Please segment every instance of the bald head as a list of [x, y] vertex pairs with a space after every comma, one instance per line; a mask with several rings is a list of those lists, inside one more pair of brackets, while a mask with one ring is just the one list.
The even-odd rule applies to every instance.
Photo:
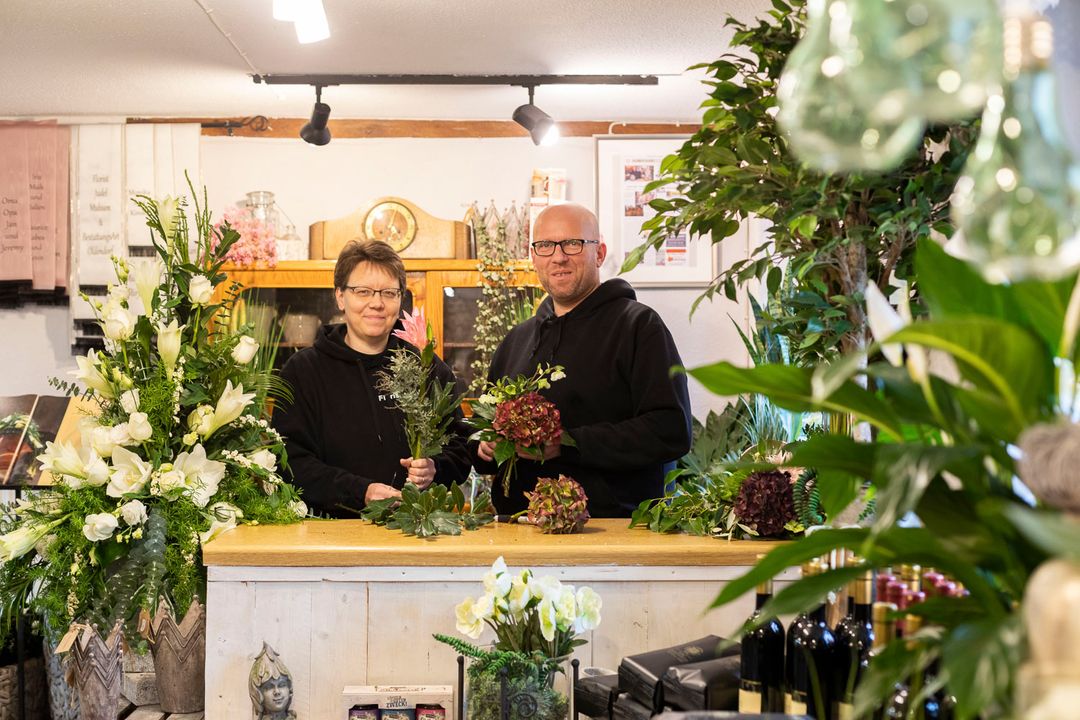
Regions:
[[549, 234], [549, 228], [574, 228], [575, 232], [568, 234], [564, 233], [564, 237], [573, 237], [590, 240], [600, 240], [598, 221], [596, 215], [584, 206], [574, 203], [564, 203], [547, 207], [537, 216], [533, 231], [534, 237], [541, 238], [547, 238]]

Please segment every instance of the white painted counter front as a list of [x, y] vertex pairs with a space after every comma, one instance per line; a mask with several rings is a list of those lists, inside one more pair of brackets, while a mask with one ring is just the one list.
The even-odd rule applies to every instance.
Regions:
[[203, 547], [208, 573], [206, 720], [238, 720], [252, 717], [247, 687], [249, 670], [265, 639], [278, 653], [292, 674], [295, 694], [292, 707], [300, 720], [345, 720], [340, 694], [345, 685], [406, 684], [454, 684], [457, 670], [455, 651], [431, 638], [434, 632], [455, 635], [454, 607], [466, 596], [482, 593], [481, 577], [500, 554], [511, 568], [532, 567], [537, 574], [553, 574], [565, 583], [591, 586], [603, 598], [602, 622], [576, 654], [583, 664], [615, 669], [624, 655], [665, 647], [709, 634], [728, 635], [753, 611], [752, 594], [722, 609], [706, 612], [721, 587], [776, 544], [771, 542], [725, 541], [628, 529], [626, 520], [594, 519], [583, 534], [552, 536], [525, 525], [492, 525], [459, 536], [421, 540], [360, 521], [309, 521], [293, 526], [240, 527]]

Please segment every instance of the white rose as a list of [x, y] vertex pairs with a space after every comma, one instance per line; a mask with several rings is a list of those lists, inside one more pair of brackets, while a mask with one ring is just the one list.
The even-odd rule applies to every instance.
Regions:
[[105, 336], [109, 339], [115, 341], [122, 341], [127, 339], [132, 335], [135, 325], [135, 318], [133, 314], [125, 308], [117, 306], [111, 309], [105, 317], [102, 325]]
[[103, 458], [110, 458], [116, 445], [112, 440], [111, 428], [104, 426], [94, 426], [87, 429], [84, 436], [88, 438], [90, 445], [99, 456]]
[[148, 419], [147, 414], [142, 412], [132, 412], [128, 421], [128, 433], [133, 441], [140, 443], [144, 442], [152, 437], [153, 431]]
[[133, 444], [133, 440], [129, 432], [129, 428], [128, 423], [120, 423], [109, 428], [110, 434], [110, 440], [114, 446], [125, 446]]
[[140, 398], [138, 389], [130, 389], [121, 394], [120, 401], [122, 407], [126, 413], [130, 414], [138, 411]]
[[252, 463], [272, 473], [277, 469], [277, 458], [275, 454], [269, 450], [264, 448], [254, 452], [249, 457]]
[[205, 437], [213, 430], [214, 409], [208, 405], [200, 405], [190, 413], [188, 420], [188, 426], [191, 431]]
[[237, 363], [242, 365], [246, 364], [252, 360], [259, 348], [259, 343], [249, 336], [243, 334], [232, 352], [232, 357]]
[[305, 518], [308, 514], [308, 508], [305, 502], [298, 499], [290, 504], [290, 507], [299, 518]]
[[109, 513], [99, 513], [86, 516], [82, 530], [85, 537], [92, 542], [97, 542], [109, 539], [118, 527], [118, 522], [116, 517]]
[[130, 526], [141, 525], [147, 521], [148, 517], [145, 505], [139, 500], [132, 500], [120, 507], [121, 514], [126, 524]]
[[170, 469], [159, 472], [155, 476], [152, 485], [153, 494], [160, 495], [168, 494], [172, 491], [186, 488], [186, 478], [182, 471], [175, 469]]
[[200, 274], [192, 276], [189, 286], [188, 294], [193, 304], [198, 305], [208, 305], [213, 294], [213, 286], [208, 278]]
[[152, 466], [147, 462], [134, 453], [122, 447], [116, 447], [113, 452], [112, 460], [113, 468], [106, 491], [107, 496], [118, 498], [131, 494], [142, 492], [152, 473]]
[[162, 324], [157, 325], [157, 346], [159, 354], [168, 371], [172, 372], [180, 351], [182, 331], [187, 326], [180, 326], [174, 318], [168, 325]]

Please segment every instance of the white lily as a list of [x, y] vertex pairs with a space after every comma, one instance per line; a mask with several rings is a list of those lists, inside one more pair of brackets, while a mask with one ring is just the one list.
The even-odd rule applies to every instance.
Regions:
[[50, 523], [34, 524], [28, 524], [22, 525], [10, 532], [0, 536], [0, 563], [6, 562], [15, 559], [24, 555], [32, 549], [57, 525], [62, 521], [62, 519]]
[[231, 354], [232, 358], [240, 365], [244, 365], [251, 361], [254, 357], [259, 348], [259, 343], [249, 336], [243, 334]]
[[[873, 338], [879, 342], [883, 341], [908, 325], [880, 290], [875, 283], [869, 282], [864, 290], [864, 296], [866, 300], [867, 320]], [[900, 367], [903, 363], [903, 347], [899, 344], [882, 344], [881, 349], [887, 360], [895, 367]]]
[[159, 324], [157, 328], [157, 347], [160, 356], [169, 373], [173, 370], [180, 352], [182, 332], [186, 326], [180, 326], [174, 318], [168, 325]]
[[76, 356], [77, 370], [69, 372], [75, 379], [105, 398], [112, 398], [116, 395], [113, 386], [106, 378], [100, 369], [100, 360], [96, 351], [91, 348], [85, 357]]
[[218, 429], [230, 423], [241, 415], [254, 398], [256, 393], [243, 393], [243, 383], [234, 388], [228, 379], [226, 386], [217, 402], [209, 432], [205, 433], [203, 437], [208, 437]]
[[44, 452], [37, 457], [43, 468], [59, 478], [63, 482], [74, 489], [87, 485], [97, 486], [103, 484], [108, 475], [108, 467], [100, 456], [92, 447], [86, 446], [79, 450], [69, 443], [48, 441]]
[[210, 281], [205, 275], [197, 274], [190, 279], [188, 294], [193, 304], [198, 305], [208, 305], [213, 295], [213, 286]]
[[223, 462], [208, 460], [203, 444], [196, 444], [190, 452], [185, 451], [178, 454], [173, 465], [175, 469], [184, 474], [188, 495], [196, 506], [205, 508], [213, 495], [217, 493], [219, 485], [225, 474], [226, 466]]
[[142, 303], [144, 314], [149, 315], [152, 310], [152, 301], [160, 286], [163, 270], [163, 266], [157, 258], [141, 260], [134, 265], [134, 280], [136, 291]]
[[244, 513], [236, 506], [225, 502], [217, 502], [208, 509], [208, 514], [211, 519], [211, 525], [208, 530], [200, 534], [200, 541], [204, 544], [209, 542], [222, 533], [235, 528]]
[[171, 196], [167, 196], [156, 202], [157, 213], [161, 226], [164, 230], [166, 239], [172, 239], [175, 234], [176, 226], [179, 213], [179, 199]]
[[116, 447], [113, 452], [112, 459], [113, 469], [105, 492], [109, 497], [120, 498], [126, 495], [139, 493], [143, 491], [153, 471], [152, 466], [133, 452], [121, 447]]

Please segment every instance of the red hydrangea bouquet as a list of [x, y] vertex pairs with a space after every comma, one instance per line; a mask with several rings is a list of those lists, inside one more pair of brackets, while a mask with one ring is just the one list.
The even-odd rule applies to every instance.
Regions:
[[536, 372], [528, 377], [503, 378], [489, 385], [473, 406], [473, 415], [470, 422], [477, 430], [470, 439], [495, 443], [494, 457], [498, 466], [506, 465], [503, 475], [503, 494], [508, 497], [510, 482], [519, 453], [539, 462], [544, 462], [544, 445], [558, 441], [563, 445], [575, 445], [571, 437], [563, 432], [558, 407], [539, 392], [565, 377], [562, 366], [538, 365]]

